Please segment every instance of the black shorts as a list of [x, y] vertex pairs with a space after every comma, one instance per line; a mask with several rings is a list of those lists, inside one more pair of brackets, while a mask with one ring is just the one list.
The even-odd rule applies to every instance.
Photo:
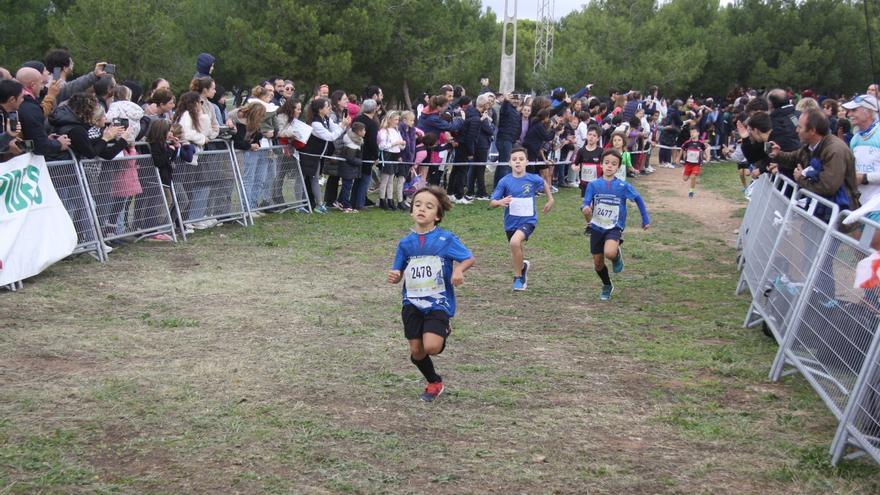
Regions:
[[433, 310], [427, 313], [423, 312], [411, 304], [404, 304], [401, 312], [405, 336], [407, 340], [421, 339], [424, 333], [432, 333], [440, 336], [445, 339], [449, 334], [449, 322], [450, 318], [446, 312], [437, 310]]
[[548, 164], [543, 164], [539, 165], [528, 165], [525, 170], [529, 173], [536, 174], [540, 175], [540, 171], [548, 168]]
[[623, 242], [621, 229], [615, 227], [609, 230], [603, 232], [595, 228], [591, 225], [591, 233], [590, 240], [591, 254], [595, 255], [604, 253], [605, 240], [615, 240], [622, 244]]
[[740, 170], [747, 169], [745, 170], [750, 169], [751, 165], [747, 162], [738, 162], [737, 165], [737, 169]]
[[505, 231], [508, 241], [510, 241], [513, 235], [518, 231], [522, 231], [524, 233], [525, 239], [523, 240], [527, 241], [534, 231], [536, 227], [536, 224], [525, 224], [515, 229], [509, 231]]

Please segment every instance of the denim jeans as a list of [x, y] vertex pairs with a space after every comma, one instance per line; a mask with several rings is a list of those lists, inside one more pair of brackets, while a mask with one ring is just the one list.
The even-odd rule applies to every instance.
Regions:
[[[264, 161], [264, 156], [262, 152], [258, 151], [244, 151], [244, 162], [243, 179], [245, 192], [247, 196], [247, 202], [250, 209], [256, 208], [259, 202], [267, 171]], [[195, 203], [196, 199], [195, 194], [191, 202]], [[196, 206], [190, 206], [192, 210]]]
[[355, 179], [342, 179], [342, 183], [341, 188], [339, 192], [337, 200], [342, 204], [344, 208], [352, 208], [352, 192]]
[[494, 172], [493, 182], [493, 186], [496, 187], [502, 178], [511, 172], [509, 164], [510, 156], [513, 145], [513, 141], [503, 140], [499, 140], [496, 142], [498, 151], [498, 163]]
[[366, 203], [367, 194], [372, 177], [369, 173], [354, 182], [352, 194], [352, 207], [359, 210], [364, 208]]

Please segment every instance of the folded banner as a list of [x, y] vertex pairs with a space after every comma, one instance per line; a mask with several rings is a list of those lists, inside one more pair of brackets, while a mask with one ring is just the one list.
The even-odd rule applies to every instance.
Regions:
[[0, 165], [0, 287], [38, 274], [52, 264], [72, 253], [77, 243], [77, 234], [67, 211], [59, 199], [48, 172], [44, 157], [26, 153]]

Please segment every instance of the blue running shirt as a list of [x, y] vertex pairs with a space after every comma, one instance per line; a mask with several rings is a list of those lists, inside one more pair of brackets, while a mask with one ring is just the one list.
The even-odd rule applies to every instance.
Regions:
[[604, 178], [588, 183], [581, 209], [588, 206], [592, 207], [593, 213], [591, 221], [592, 228], [603, 232], [618, 227], [622, 232], [625, 228], [627, 212], [626, 201], [631, 200], [636, 202], [642, 217], [643, 226], [650, 223], [647, 210], [643, 200], [632, 184], [624, 182], [616, 178], [609, 180]]
[[542, 178], [535, 174], [527, 173], [520, 177], [515, 177], [510, 173], [500, 180], [492, 196], [492, 200], [500, 200], [508, 196], [513, 196], [513, 201], [504, 211], [504, 231], [513, 231], [526, 224], [537, 224], [537, 211], [535, 199], [536, 192], [543, 191], [544, 183]]
[[426, 234], [410, 233], [399, 241], [392, 269], [402, 271], [404, 283], [402, 291], [402, 305], [411, 305], [426, 313], [435, 310], [445, 311], [452, 318], [455, 313], [455, 297], [451, 279], [454, 261], [462, 262], [473, 257], [472, 254], [455, 235], [438, 227]]

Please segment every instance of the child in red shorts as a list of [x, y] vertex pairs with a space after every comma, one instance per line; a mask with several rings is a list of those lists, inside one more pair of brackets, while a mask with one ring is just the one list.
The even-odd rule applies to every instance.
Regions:
[[691, 127], [690, 132], [690, 138], [682, 144], [682, 162], [684, 166], [683, 181], [691, 180], [688, 195], [689, 199], [694, 197], [697, 177], [700, 175], [703, 162], [709, 160], [709, 154], [710, 150], [707, 144], [699, 138], [699, 130], [695, 127]]

